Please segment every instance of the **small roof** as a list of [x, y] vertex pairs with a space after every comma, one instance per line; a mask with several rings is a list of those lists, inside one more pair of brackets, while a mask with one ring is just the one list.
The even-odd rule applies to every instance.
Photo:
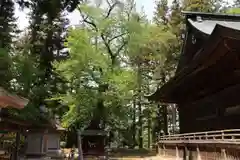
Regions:
[[28, 104], [29, 100], [22, 97], [16, 96], [18, 95], [11, 94], [1, 87], [0, 88], [0, 108], [12, 107], [14, 108], [21, 109], [23, 108]]
[[81, 135], [90, 136], [107, 136], [108, 134], [108, 132], [107, 131], [99, 130], [85, 130], [83, 131], [82, 131]]

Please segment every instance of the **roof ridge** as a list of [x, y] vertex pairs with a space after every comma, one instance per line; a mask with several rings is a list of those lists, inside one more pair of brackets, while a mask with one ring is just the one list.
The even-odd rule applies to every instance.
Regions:
[[182, 11], [182, 14], [186, 16], [186, 18], [191, 18], [195, 17], [194, 18], [198, 16], [201, 16], [202, 18], [217, 19], [234, 20], [239, 20], [240, 22], [240, 14], [232, 14], [216, 13], [200, 12], [183, 11]]

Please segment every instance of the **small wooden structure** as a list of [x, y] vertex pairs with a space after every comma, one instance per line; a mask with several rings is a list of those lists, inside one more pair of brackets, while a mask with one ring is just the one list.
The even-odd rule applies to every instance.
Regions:
[[[20, 133], [23, 129], [25, 125], [24, 123], [22, 126], [21, 128], [19, 124], [20, 123], [21, 125], [21, 122], [19, 122], [10, 118], [6, 113], [5, 111], [7, 110], [2, 110], [2, 108], [10, 107], [19, 109], [23, 109], [28, 103], [28, 100], [26, 99], [13, 94], [11, 94], [1, 87], [0, 88], [0, 130], [7, 133], [8, 131], [15, 132], [16, 132], [16, 138], [14, 148], [14, 154], [12, 155], [14, 159], [17, 159], [18, 157], [19, 146], [20, 140]], [[0, 143], [2, 144], [2, 147], [4, 147], [4, 143]], [[2, 138], [4, 137], [4, 133], [1, 137]], [[5, 153], [5, 152], [6, 151], [2, 152]]]
[[28, 130], [26, 135], [27, 137], [27, 143], [26, 154], [25, 152], [26, 157], [43, 157], [47, 156], [51, 157], [58, 158], [63, 156], [61, 152], [60, 143], [60, 136], [63, 131], [65, 131], [65, 129], [63, 128], [58, 124], [52, 121], [50, 124], [46, 124], [38, 127], [32, 127]]
[[81, 133], [82, 139], [82, 145], [83, 155], [86, 156], [105, 156], [106, 154], [105, 148], [106, 146], [106, 139], [109, 133], [101, 129], [100, 125], [99, 127], [100, 122], [96, 120], [92, 120], [90, 123], [90, 125]]

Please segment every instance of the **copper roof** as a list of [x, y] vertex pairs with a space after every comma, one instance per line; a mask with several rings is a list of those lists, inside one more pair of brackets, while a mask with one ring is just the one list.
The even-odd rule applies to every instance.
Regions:
[[1, 87], [0, 88], [0, 108], [4, 108], [9, 107], [21, 109], [25, 107], [28, 103], [30, 101], [22, 97], [16, 96], [18, 95], [11, 94]]

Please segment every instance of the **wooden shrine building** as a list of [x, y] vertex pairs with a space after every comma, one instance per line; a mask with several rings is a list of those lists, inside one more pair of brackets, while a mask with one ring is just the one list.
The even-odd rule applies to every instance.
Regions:
[[[11, 108], [22, 109], [28, 104], [28, 100], [26, 99], [10, 93], [1, 87], [0, 88], [0, 133], [1, 136], [0, 141], [0, 159], [5, 159], [3, 158], [12, 159], [14, 156], [14, 159], [18, 159], [18, 151], [20, 141], [20, 137], [19, 130], [22, 130], [26, 124], [24, 123], [19, 122], [15, 119], [10, 118], [7, 116], [5, 108]], [[12, 131], [16, 132], [16, 136], [14, 148], [14, 151], [11, 152], [12, 157], [8, 155], [6, 155], [6, 150], [4, 150], [5, 146], [3, 140], [3, 138], [6, 136], [4, 135], [10, 131]]]
[[18, 130], [20, 128], [24, 128], [22, 127], [27, 125], [27, 124], [17, 120], [16, 118], [10, 117], [9, 116], [7, 112], [6, 108], [11, 108], [22, 109], [28, 104], [28, 100], [22, 97], [20, 97], [16, 95], [10, 93], [1, 87], [0, 88], [0, 130], [5, 130], [5, 131], [9, 130], [14, 131]]
[[108, 136], [108, 132], [107, 132], [100, 126], [101, 122], [100, 119], [96, 118], [93, 118], [90, 122], [89, 126], [86, 128], [84, 130], [81, 134], [82, 138], [82, 145], [83, 155], [87, 157], [88, 156], [106, 156], [106, 145], [107, 145], [106, 141]]
[[233, 129], [240, 128], [240, 99], [239, 95], [240, 91], [240, 15], [213, 14], [203, 13], [183, 12], [185, 15], [186, 28], [185, 33], [183, 36], [184, 40], [182, 51], [175, 76], [169, 80], [166, 84], [149, 97], [150, 100], [158, 101], [162, 103], [174, 103], [178, 105], [180, 125], [180, 133], [186, 133], [208, 131], [212, 130]]

